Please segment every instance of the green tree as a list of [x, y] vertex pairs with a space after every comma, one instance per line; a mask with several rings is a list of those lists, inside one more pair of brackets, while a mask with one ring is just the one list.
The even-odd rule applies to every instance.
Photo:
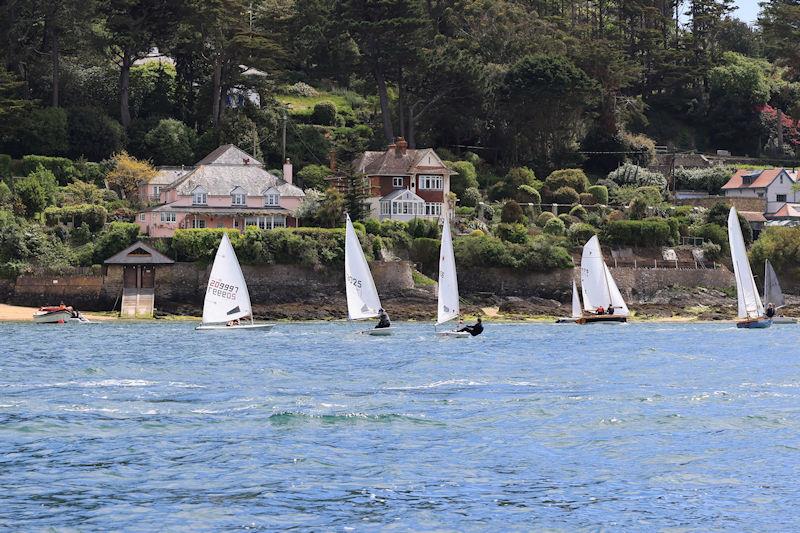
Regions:
[[176, 165], [191, 164], [194, 159], [194, 146], [196, 139], [194, 131], [182, 122], [174, 119], [163, 119], [145, 135], [144, 141], [154, 165]]
[[456, 173], [450, 177], [450, 191], [455, 193], [460, 199], [467, 188], [478, 188], [477, 173], [473, 164], [467, 161], [456, 161], [448, 164], [448, 167]]
[[305, 189], [315, 189], [319, 191], [325, 190], [327, 185], [325, 178], [331, 175], [332, 173], [331, 169], [327, 166], [323, 165], [306, 165], [296, 174], [300, 185]]
[[25, 207], [25, 213], [28, 217], [32, 217], [38, 213], [42, 212], [48, 204], [47, 197], [45, 190], [41, 183], [35, 176], [31, 175], [18, 180], [15, 185], [15, 193]]
[[325, 195], [320, 202], [317, 214], [319, 221], [322, 226], [331, 228], [340, 226], [344, 217], [345, 209], [346, 205], [344, 196], [335, 188], [331, 187], [325, 191]]

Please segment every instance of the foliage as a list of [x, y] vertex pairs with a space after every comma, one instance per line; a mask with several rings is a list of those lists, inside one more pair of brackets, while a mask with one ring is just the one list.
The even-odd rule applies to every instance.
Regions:
[[339, 227], [344, 219], [345, 209], [345, 198], [336, 188], [330, 187], [325, 192], [324, 197], [320, 200], [319, 208], [316, 215], [319, 222], [322, 227], [330, 228]]
[[515, 200], [508, 200], [503, 206], [501, 213], [501, 222], [506, 223], [521, 223], [525, 221], [525, 217], [521, 207]]
[[[706, 212], [705, 221], [708, 224], [713, 224], [723, 228], [727, 228], [729, 214], [731, 206], [725, 202], [718, 202]], [[752, 228], [749, 223], [742, 214], [737, 212], [737, 215], [745, 244], [749, 246], [753, 241], [753, 235]]]
[[570, 205], [579, 203], [580, 198], [578, 192], [574, 189], [570, 187], [562, 187], [553, 192], [553, 198], [556, 203]]
[[90, 107], [77, 107], [69, 110], [68, 121], [69, 156], [75, 159], [83, 157], [93, 161], [100, 161], [121, 150], [123, 146], [124, 132], [122, 126], [99, 109]]
[[587, 192], [593, 195], [595, 199], [597, 204], [606, 205], [608, 204], [609, 194], [608, 190], [605, 186], [599, 185], [594, 185], [587, 188]]
[[721, 166], [714, 166], [708, 168], [686, 169], [682, 167], [675, 170], [675, 178], [677, 188], [687, 190], [705, 191], [712, 195], [716, 195], [720, 194], [721, 188], [730, 178], [733, 174], [735, 169], [731, 167]]
[[194, 160], [194, 147], [196, 140], [195, 132], [181, 121], [173, 119], [161, 119], [154, 128], [147, 132], [144, 138], [145, 146], [154, 165], [176, 165], [191, 164]]
[[496, 182], [489, 188], [488, 195], [490, 200], [517, 199], [521, 186], [526, 185], [536, 188], [537, 182], [534, 172], [529, 167], [513, 167], [508, 172], [503, 179]]
[[327, 126], [332, 126], [337, 124], [337, 107], [333, 102], [327, 101], [323, 101], [314, 105], [313, 111], [311, 117], [312, 123]]
[[790, 269], [796, 270], [800, 262], [800, 227], [766, 227], [761, 233], [758, 240], [754, 243], [750, 251], [751, 262], [756, 265], [762, 265], [768, 259], [777, 272], [789, 273]]
[[122, 198], [126, 198], [135, 203], [138, 202], [138, 189], [140, 184], [147, 183], [156, 175], [157, 171], [148, 162], [139, 160], [129, 155], [124, 151], [113, 155], [113, 167], [106, 176], [109, 186], [119, 192]]
[[611, 172], [608, 176], [608, 179], [620, 186], [633, 186], [637, 187], [646, 186], [655, 186], [662, 190], [666, 189], [667, 183], [666, 178], [661, 174], [657, 172], [653, 172], [641, 167], [631, 164], [626, 164]]
[[364, 221], [364, 224], [366, 233], [373, 235], [379, 235], [381, 228], [381, 224], [379, 220], [373, 218], [369, 218]]
[[549, 239], [542, 237], [537, 238], [525, 244], [521, 244], [505, 242], [495, 237], [476, 235], [465, 237], [460, 237], [454, 241], [454, 250], [457, 264], [466, 268], [470, 267], [483, 269], [489, 267], [521, 268], [527, 271], [547, 271], [555, 269], [571, 268], [573, 264], [570, 255], [563, 247], [556, 245]]
[[98, 204], [102, 202], [104, 198], [103, 191], [95, 185], [91, 183], [86, 183], [80, 180], [76, 180], [61, 189], [62, 202], [67, 205], [92, 204]]
[[538, 190], [533, 187], [529, 185], [521, 185], [516, 196], [519, 201], [523, 203], [533, 204], [535, 206], [541, 205], [541, 196]]
[[440, 236], [440, 229], [437, 220], [418, 218], [414, 218], [407, 223], [406, 230], [412, 238], [423, 238], [438, 239]]
[[698, 237], [718, 245], [724, 250], [728, 250], [728, 236], [725, 228], [716, 224], [710, 223], [699, 226], [694, 226], [690, 228], [690, 236]]
[[550, 235], [559, 236], [564, 235], [566, 230], [566, 226], [564, 222], [559, 218], [550, 218], [545, 224], [543, 228], [545, 233]]
[[460, 205], [466, 207], [477, 207], [482, 200], [482, 196], [478, 188], [474, 187], [470, 187], [465, 189], [462, 195], [459, 197], [460, 201]]
[[103, 261], [125, 249], [136, 241], [139, 233], [139, 227], [137, 224], [124, 222], [112, 222], [106, 228], [98, 237], [95, 241], [94, 254], [94, 264], [102, 264]]
[[307, 97], [313, 97], [317, 96], [318, 92], [314, 88], [307, 84], [302, 82], [298, 82], [294, 84], [285, 88], [286, 93], [298, 96]]
[[585, 223], [577, 223], [572, 225], [571, 225], [567, 233], [570, 240], [573, 244], [578, 245], [585, 243], [593, 236], [597, 235], [598, 233], [597, 229], [590, 225]]
[[106, 223], [108, 213], [105, 208], [99, 205], [87, 204], [80, 204], [63, 207], [49, 207], [44, 211], [45, 221], [48, 226], [55, 226], [61, 224], [71, 223], [76, 229], [80, 226], [84, 226], [93, 233], [100, 231]]
[[20, 121], [15, 135], [16, 139], [14, 151], [21, 154], [30, 153], [53, 156], [66, 154], [69, 148], [67, 127], [68, 121], [67, 112], [63, 109], [56, 107], [35, 109], [26, 114]]
[[309, 189], [324, 190], [327, 185], [325, 178], [331, 175], [333, 173], [327, 165], [318, 165], [310, 164], [312, 165], [307, 165], [297, 172], [297, 177], [299, 181], [299, 185], [304, 189]]
[[643, 247], [675, 245], [674, 236], [668, 221], [661, 219], [647, 219], [645, 220], [623, 220], [610, 222], [604, 230], [603, 241], [609, 244]]
[[556, 191], [563, 187], [569, 187], [579, 193], [584, 192], [589, 186], [589, 182], [585, 173], [580, 169], [563, 169], [552, 172], [545, 180], [545, 186], [552, 191]]
[[502, 240], [508, 242], [523, 244], [528, 241], [528, 232], [525, 225], [518, 223], [501, 223], [496, 226], [495, 231], [496, 236]]
[[569, 215], [577, 218], [581, 220], [585, 220], [588, 216], [588, 212], [582, 205], [577, 205], [569, 211]]
[[47, 196], [44, 188], [40, 182], [35, 176], [31, 175], [21, 179], [15, 183], [15, 193], [24, 206], [25, 213], [28, 217], [32, 217], [43, 210], [48, 205]]
[[27, 155], [22, 158], [22, 163], [20, 168], [20, 172], [25, 175], [35, 172], [40, 167], [50, 171], [55, 177], [59, 185], [63, 186], [68, 184], [78, 177], [79, 172], [72, 160], [60, 157], [55, 157]]
[[434, 272], [438, 271], [440, 243], [438, 239], [423, 237], [419, 237], [412, 240], [409, 256], [414, 263], [419, 264], [424, 272]]
[[468, 161], [456, 161], [447, 164], [448, 168], [457, 173], [450, 176], [450, 190], [456, 194], [460, 199], [464, 194], [465, 190], [469, 188], [476, 188], [479, 186], [477, 178], [477, 172], [473, 164]]
[[544, 211], [537, 217], [536, 221], [536, 225], [543, 228], [545, 224], [550, 220], [557, 217], [556, 215], [549, 211]]

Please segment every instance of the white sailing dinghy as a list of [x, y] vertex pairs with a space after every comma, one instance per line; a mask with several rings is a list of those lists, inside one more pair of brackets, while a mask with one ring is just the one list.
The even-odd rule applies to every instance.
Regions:
[[582, 314], [582, 308], [576, 284], [574, 280], [572, 282], [572, 309], [570, 317], [565, 317], [557, 319], [555, 323], [575, 323], [581, 318]]
[[769, 328], [773, 321], [766, 317], [764, 308], [751, 269], [736, 209], [732, 207], [729, 213], [728, 226], [729, 241], [737, 289], [738, 315], [737, 328], [759, 329]]
[[[460, 309], [459, 294], [455, 260], [449, 223], [445, 218], [441, 237], [438, 291], [438, 313], [436, 326], [446, 323], [459, 317]], [[469, 332], [450, 331], [437, 331], [437, 335], [441, 337], [468, 338], [472, 336]]]
[[[347, 214], [346, 225], [345, 254], [345, 278], [348, 309], [348, 316], [350, 320], [363, 320], [378, 317], [382, 308], [372, 275], [349, 216]], [[395, 330], [392, 326], [387, 328], [378, 328], [362, 331], [362, 334], [377, 336], [392, 335]]]
[[[581, 261], [581, 288], [583, 299], [583, 309], [580, 317], [575, 321], [579, 324], [604, 323], [625, 323], [629, 314], [629, 310], [604, 260], [597, 236], [592, 236], [584, 246]], [[603, 312], [598, 312], [602, 308]]]
[[[251, 303], [246, 283], [239, 263], [227, 234], [223, 234], [222, 240], [216, 254], [208, 282], [203, 311], [202, 324], [195, 330], [270, 330], [274, 324], [258, 323], [253, 322]], [[250, 324], [239, 324], [240, 319], [250, 319]]]
[[[765, 260], [765, 273], [763, 302], [772, 303], [776, 310], [786, 305], [784, 296], [777, 276], [769, 260]], [[773, 324], [793, 324], [797, 323], [797, 319], [791, 317], [779, 316], [773, 317]]]

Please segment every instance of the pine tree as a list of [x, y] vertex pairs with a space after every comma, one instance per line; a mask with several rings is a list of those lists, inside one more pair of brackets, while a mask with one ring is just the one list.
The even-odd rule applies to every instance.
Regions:
[[363, 220], [367, 218], [369, 214], [369, 210], [367, 204], [367, 183], [368, 178], [362, 174], [348, 173], [346, 180], [347, 187], [345, 195], [345, 203], [346, 209], [352, 220]]

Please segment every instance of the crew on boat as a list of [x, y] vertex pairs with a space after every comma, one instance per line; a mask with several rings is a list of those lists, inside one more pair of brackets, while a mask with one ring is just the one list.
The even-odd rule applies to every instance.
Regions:
[[228, 322], [227, 322], [226, 326], [236, 326], [240, 325], [240, 321], [239, 319], [235, 319]]
[[610, 305], [607, 307], [606, 313], [609, 315], [613, 315], [614, 313], [614, 307], [612, 304], [608, 304]]
[[774, 305], [771, 301], [767, 306], [766, 313], [766, 317], [771, 319], [775, 316], [776, 310]]
[[474, 336], [480, 335], [484, 331], [481, 318], [478, 318], [476, 324], [466, 326], [462, 328], [458, 329], [458, 332], [467, 332]]
[[389, 317], [385, 310], [382, 307], [379, 311], [379, 319], [378, 323], [375, 327], [376, 329], [381, 328], [387, 328], [391, 327], [391, 325]]
[[605, 309], [602, 307], [604, 306], [598, 306], [595, 311], [595, 314], [600, 315], [604, 315], [605, 313]]

